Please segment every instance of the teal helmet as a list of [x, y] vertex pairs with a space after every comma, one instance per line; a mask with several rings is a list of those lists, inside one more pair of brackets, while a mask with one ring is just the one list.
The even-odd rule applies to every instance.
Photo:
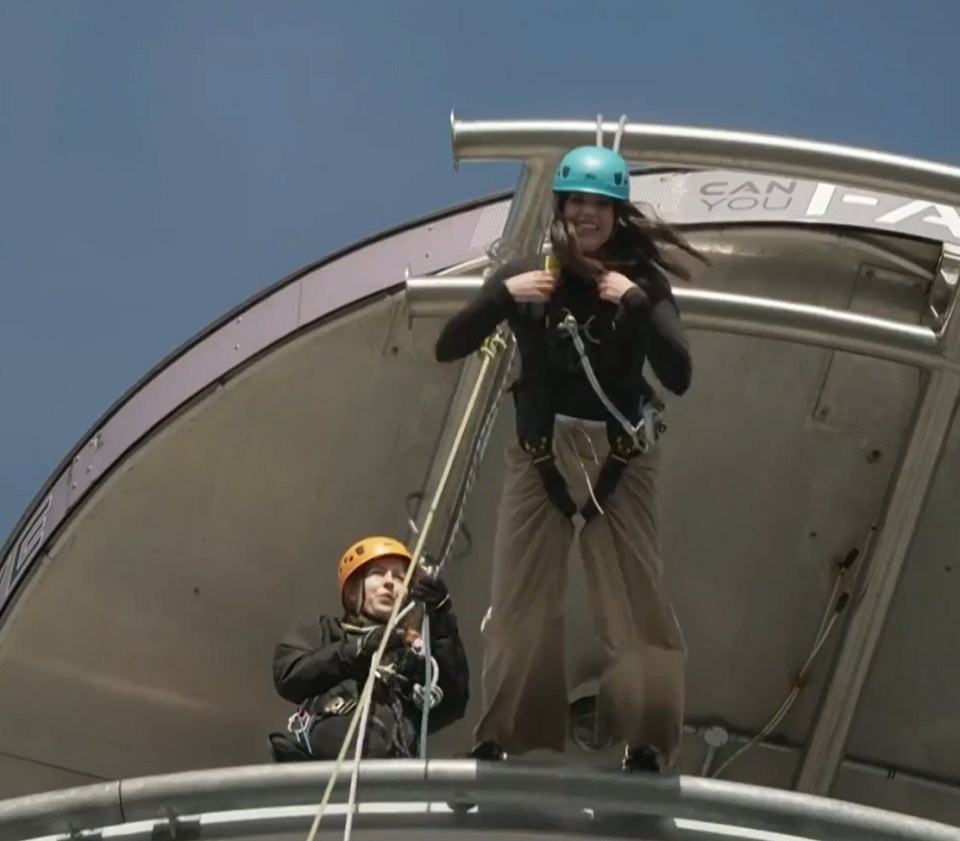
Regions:
[[554, 178], [553, 189], [555, 193], [569, 193], [576, 192], [602, 195], [618, 201], [629, 201], [629, 168], [624, 158], [615, 151], [599, 146], [584, 146], [573, 149], [564, 156], [559, 165]]

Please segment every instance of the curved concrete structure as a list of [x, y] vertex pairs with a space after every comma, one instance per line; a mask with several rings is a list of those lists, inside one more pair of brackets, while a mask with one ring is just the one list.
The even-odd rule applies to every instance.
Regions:
[[[940, 433], [951, 429], [958, 363], [950, 330], [960, 218], [952, 205], [935, 204], [957, 186], [931, 164], [922, 191], [892, 195], [758, 172], [653, 170], [635, 179], [634, 199], [654, 205], [715, 260], [684, 295], [695, 356], [694, 387], [682, 401], [670, 401], [665, 451], [663, 544], [676, 605], [690, 649], [685, 772], [714, 771], [772, 719], [825, 627], [826, 634], [795, 702], [769, 738], [723, 769], [722, 777], [775, 787], [817, 789], [812, 770], [831, 767], [814, 749], [855, 706], [846, 757], [831, 793], [837, 797], [948, 821], [960, 820], [957, 699], [960, 688], [951, 642], [960, 629], [954, 605], [958, 442], [952, 430], [941, 453]], [[439, 323], [413, 289], [442, 274], [469, 279], [485, 266], [485, 250], [507, 225], [511, 199], [497, 196], [375, 237], [292, 276], [240, 307], [156, 368], [88, 433], [37, 497], [4, 547], [0, 593], [0, 797], [130, 776], [267, 761], [265, 733], [282, 728], [290, 709], [272, 693], [271, 650], [290, 623], [336, 606], [333, 565], [345, 545], [368, 531], [408, 534], [409, 496], [424, 491], [460, 368], [435, 364], [431, 351]], [[475, 669], [469, 718], [434, 739], [430, 755], [449, 756], [468, 747], [479, 694], [479, 624], [485, 609], [502, 448], [512, 429], [512, 406], [505, 402], [464, 514], [472, 540], [446, 569]], [[595, 675], [596, 651], [579, 575], [573, 574], [570, 598], [571, 692], [583, 695]], [[842, 667], [874, 641], [859, 626], [884, 629], [868, 677]], [[874, 610], [871, 586], [898, 584], [888, 619]], [[565, 761], [614, 764], [615, 754], [585, 754], [572, 746]], [[871, 563], [855, 562], [836, 586], [838, 565], [855, 548]], [[846, 588], [854, 594], [832, 625], [834, 599]], [[443, 311], [449, 290], [438, 280], [433, 314]], [[920, 516], [916, 536], [889, 527]], [[842, 693], [863, 676], [862, 697]]]

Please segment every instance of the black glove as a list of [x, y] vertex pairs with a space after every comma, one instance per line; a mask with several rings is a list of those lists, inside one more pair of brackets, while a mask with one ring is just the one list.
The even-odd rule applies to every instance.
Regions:
[[449, 609], [451, 605], [449, 590], [441, 578], [423, 577], [410, 588], [410, 596], [414, 601], [423, 603], [428, 613], [433, 614], [443, 609]]
[[585, 523], [588, 523], [593, 520], [596, 516], [600, 514], [600, 511], [597, 507], [592, 497], [590, 497], [581, 509], [580, 513], [583, 518]]
[[426, 679], [426, 663], [425, 658], [408, 647], [407, 650], [399, 655], [395, 665], [395, 672], [407, 680], [412, 684], [424, 684]]
[[[380, 645], [386, 630], [386, 624], [375, 626], [362, 634], [356, 644], [356, 649], [359, 659], [369, 662]], [[388, 642], [384, 652], [384, 656], [393, 651], [401, 648], [405, 645], [401, 630], [395, 628]]]

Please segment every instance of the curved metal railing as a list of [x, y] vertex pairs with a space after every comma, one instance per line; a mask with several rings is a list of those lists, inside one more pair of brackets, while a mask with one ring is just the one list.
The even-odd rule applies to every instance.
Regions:
[[[495, 764], [464, 760], [366, 760], [361, 765], [356, 829], [444, 829], [447, 836], [456, 831], [547, 832], [599, 837], [709, 838], [711, 834], [748, 838], [771, 832], [804, 838], [885, 841], [960, 841], [960, 828], [836, 800], [763, 787], [684, 776], [625, 775], [616, 771], [554, 765]], [[333, 763], [300, 763], [294, 765], [250, 766], [190, 772], [105, 783], [0, 802], [0, 841], [22, 841], [38, 837], [93, 835], [106, 828], [125, 824], [124, 836], [142, 833], [152, 838], [233, 838], [305, 828], [333, 770]], [[342, 816], [350, 767], [335, 787], [329, 817]], [[446, 805], [453, 801], [478, 805], [476, 812], [465, 814]]]
[[[960, 205], [960, 167], [876, 150], [760, 133], [681, 126], [628, 123], [624, 127], [620, 151], [628, 160], [651, 165], [677, 166], [685, 169], [724, 168], [745, 171], [765, 171], [785, 176], [829, 180], [849, 186], [885, 191], [949, 205]], [[572, 147], [595, 142], [596, 121], [572, 120], [462, 120], [451, 114], [452, 150], [455, 168], [462, 161], [528, 161], [561, 154]], [[605, 136], [613, 137], [619, 124], [606, 120], [602, 125]]]

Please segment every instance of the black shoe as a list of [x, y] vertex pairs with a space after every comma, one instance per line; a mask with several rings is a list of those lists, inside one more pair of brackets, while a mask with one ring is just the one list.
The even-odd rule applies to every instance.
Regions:
[[506, 761], [507, 755], [503, 748], [497, 743], [490, 741], [478, 743], [468, 754], [469, 758], [486, 761]]
[[268, 738], [271, 754], [274, 761], [278, 763], [300, 761], [309, 761], [314, 758], [302, 749], [300, 745], [294, 742], [286, 734], [279, 732], [269, 734]]
[[633, 748], [627, 747], [621, 768], [625, 772], [642, 772], [660, 774], [661, 769], [657, 752], [647, 747]]
[[[467, 758], [483, 761], [505, 761], [508, 755], [499, 744], [491, 741], [478, 742], [468, 754]], [[478, 805], [466, 799], [454, 799], [447, 804], [455, 813], [465, 813]]]

